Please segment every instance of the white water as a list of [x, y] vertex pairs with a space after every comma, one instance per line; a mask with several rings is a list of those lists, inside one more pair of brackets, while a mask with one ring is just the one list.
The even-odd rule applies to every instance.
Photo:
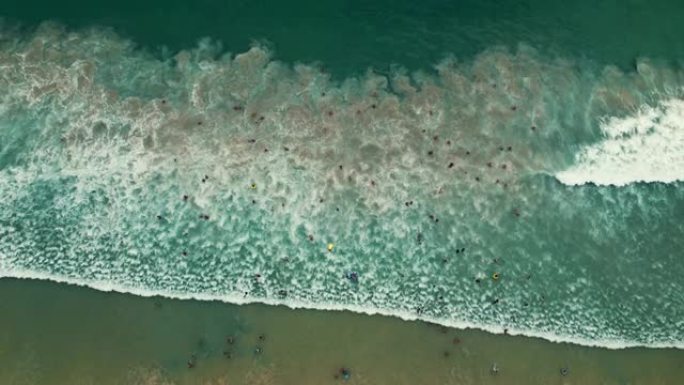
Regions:
[[585, 148], [576, 155], [577, 164], [555, 175], [565, 185], [580, 185], [587, 184], [623, 186], [631, 183], [644, 182], [653, 182], [670, 183], [684, 180], [684, 99], [669, 99], [654, 107], [644, 106], [629, 117], [612, 117], [604, 120], [600, 126], [606, 138], [600, 142]]
[[[10, 153], [7, 166], [0, 172], [0, 276], [40, 278], [144, 295], [260, 303], [388, 315], [499, 332], [507, 326], [512, 333], [595, 346], [680, 346], [681, 292], [677, 251], [683, 242], [673, 237], [662, 245], [657, 263], [662, 264], [644, 273], [638, 256], [650, 250], [647, 240], [662, 232], [653, 227], [628, 227], [624, 207], [604, 202], [632, 202], [623, 191], [577, 191], [533, 179], [563, 167], [579, 143], [595, 143], [599, 127], [607, 138], [597, 145], [593, 156], [586, 148], [578, 157], [578, 165], [601, 163], [607, 152], [600, 143], [616, 143], [611, 156], [620, 160], [626, 145], [641, 138], [657, 139], [654, 147], [675, 143], [681, 108], [676, 99], [639, 109], [636, 117], [599, 120], [601, 116], [626, 114], [652, 97], [667, 101], [671, 84], [679, 84], [668, 66], [636, 74], [607, 71], [599, 77], [570, 63], [550, 62], [523, 48], [514, 54], [494, 49], [461, 66], [445, 60], [436, 75], [368, 75], [338, 84], [308, 65], [291, 67], [269, 60], [268, 52], [258, 47], [234, 57], [202, 59], [203, 47], [165, 63], [130, 48], [128, 43], [95, 33], [67, 37], [46, 28], [30, 44], [9, 45], [0, 51], [1, 65], [13, 70], [0, 73], [4, 114], [0, 116]], [[683, 233], [674, 214], [677, 202], [644, 191], [642, 204], [633, 207], [640, 217], [676, 235]], [[643, 292], [649, 296], [624, 325], [619, 299]], [[624, 269], [630, 279], [613, 288], [593, 268]], [[505, 279], [476, 286], [474, 278], [486, 279], [497, 268], [489, 258], [502, 257]], [[351, 291], [342, 275], [353, 268], [362, 274], [362, 285]], [[241, 294], [250, 288], [255, 271], [270, 277], [257, 288], [261, 297]], [[292, 290], [286, 302], [273, 295], [284, 286]], [[326, 252], [325, 242], [334, 240], [339, 258]], [[429, 315], [411, 310], [426, 304], [436, 304]], [[468, 256], [454, 255], [452, 249], [467, 245]], [[428, 213], [440, 213], [440, 224], [428, 220]], [[179, 247], [190, 248], [191, 258], [183, 258]], [[536, 275], [529, 283], [521, 278], [532, 270]], [[593, 258], [609, 249], [611, 259]], [[211, 214], [211, 221], [197, 220], [198, 214]], [[193, 195], [187, 204], [179, 199], [185, 193]], [[416, 234], [425, 234], [425, 243], [417, 244]], [[537, 297], [544, 292], [549, 298], [543, 305]], [[503, 298], [496, 309], [490, 303], [494, 298]], [[155, 219], [159, 213], [170, 219], [168, 223]], [[662, 79], [652, 84], [652, 72]]]

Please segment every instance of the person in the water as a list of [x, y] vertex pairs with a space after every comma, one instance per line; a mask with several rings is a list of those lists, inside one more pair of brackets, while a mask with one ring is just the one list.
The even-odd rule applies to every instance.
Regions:
[[359, 277], [358, 278], [358, 273], [354, 272], [349, 272], [346, 274], [346, 278], [350, 280], [353, 283], [358, 283]]

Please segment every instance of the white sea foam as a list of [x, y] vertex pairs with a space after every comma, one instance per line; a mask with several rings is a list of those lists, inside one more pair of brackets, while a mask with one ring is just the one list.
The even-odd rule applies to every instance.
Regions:
[[602, 121], [601, 126], [605, 139], [582, 150], [576, 157], [576, 164], [568, 169], [556, 174], [557, 179], [567, 185], [580, 185], [587, 184], [624, 186], [631, 183], [642, 182], [655, 182], [670, 183], [684, 180], [684, 100], [673, 98], [662, 102], [656, 106], [644, 106], [631, 116], [623, 117], [612, 117]]
[[[538, 213], [541, 223], [549, 223], [579, 210], [595, 209], [568, 188], [548, 190], [527, 177], [561, 168], [578, 137], [596, 136], [598, 118], [631, 108], [668, 87], [681, 87], [680, 76], [650, 76], [669, 73], [668, 67], [642, 67], [638, 75], [609, 71], [597, 78], [565, 63], [548, 63], [524, 48], [514, 54], [495, 49], [482, 53], [470, 63], [443, 62], [436, 76], [416, 74], [408, 81], [395, 73], [390, 91], [386, 77], [371, 74], [336, 84], [313, 66], [297, 65], [292, 72], [286, 64], [269, 61], [269, 51], [256, 47], [236, 57], [202, 60], [204, 47], [177, 55], [175, 63], [156, 60], [107, 35], [77, 35], [69, 39], [46, 27], [38, 32], [35, 44], [0, 47], [0, 64], [15, 70], [0, 72], [0, 106], [9, 112], [0, 116], [4, 134], [22, 157], [9, 157], [0, 174], [0, 276], [47, 279], [136, 294], [223, 301], [238, 304], [257, 302], [298, 307], [375, 313], [498, 332], [506, 325], [512, 333], [583, 344], [613, 347], [640, 346], [679, 346], [681, 325], [659, 319], [681, 320], [681, 301], [676, 297], [664, 308], [665, 294], [681, 292], [681, 282], [662, 278], [676, 270], [655, 269], [611, 293], [602, 279], [588, 278], [579, 296], [566, 297], [566, 279], [577, 276], [575, 266], [592, 266], [592, 244], [600, 243], [636, 251], [647, 246], [623, 241], [623, 233], [646, 239], [652, 228], [622, 228], [624, 216], [582, 215], [583, 259], [561, 259], [555, 254], [559, 247], [547, 240], [566, 236], [562, 226], [542, 235], [529, 213]], [[617, 143], [635, 137], [666, 133], [665, 115], [676, 123], [682, 106], [665, 104], [640, 110], [637, 120], [607, 119], [602, 126], [607, 139]], [[506, 266], [506, 274], [524, 276], [533, 260], [540, 269], [552, 269], [523, 288], [514, 278], [498, 309], [489, 305], [501, 286], [472, 284], [476, 276], [483, 280], [490, 275], [490, 257], [510, 254], [517, 261]], [[645, 289], [650, 293], [637, 327], [624, 327], [614, 301]], [[342, 276], [351, 269], [359, 272], [364, 283], [351, 290]], [[554, 299], [531, 306], [541, 291]], [[272, 295], [287, 286], [287, 302]], [[335, 255], [325, 252], [328, 240], [336, 242]], [[467, 244], [468, 258], [452, 250]], [[670, 216], [672, 232], [678, 232], [677, 216]], [[255, 272], [269, 278], [253, 286]], [[643, 88], [642, 74], [649, 74], [649, 87]], [[440, 222], [427, 217], [438, 212]], [[196, 220], [206, 213], [212, 220]], [[671, 249], [681, 248], [676, 238]]]

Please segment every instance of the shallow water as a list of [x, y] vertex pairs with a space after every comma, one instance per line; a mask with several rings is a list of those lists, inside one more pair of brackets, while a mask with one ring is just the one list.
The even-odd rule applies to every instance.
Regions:
[[[681, 363], [684, 358], [683, 350], [638, 348], [611, 350], [553, 343], [525, 337], [497, 336], [478, 331], [453, 329], [417, 322], [406, 322], [395, 318], [366, 316], [351, 313], [298, 310], [260, 305], [237, 306], [215, 302], [184, 301], [109, 293], [40, 281], [1, 279], [0, 284], [0, 358], [3, 363], [0, 382], [7, 384], [294, 384], [502, 384], [679, 384], [682, 374]], [[350, 369], [351, 375], [348, 383], [334, 377], [342, 366]], [[495, 363], [499, 371], [494, 376], [490, 371]], [[567, 375], [561, 375], [561, 368], [567, 368]], [[190, 359], [196, 366], [188, 369]]]
[[[681, 66], [681, 5], [673, 2], [554, 6], [532, 2], [446, 4], [438, 2], [415, 5], [315, 5], [296, 18], [276, 7], [266, 10], [257, 3], [216, 9], [215, 16], [238, 15], [251, 23], [221, 23], [206, 17], [214, 1], [186, 7], [180, 2], [140, 5], [124, 2], [104, 8], [72, 2], [57, 9], [29, 1], [0, 8], [7, 21], [0, 34], [0, 210], [0, 276], [39, 278], [137, 294], [389, 314], [410, 319], [600, 346], [682, 347], [684, 339], [683, 189], [684, 171], [684, 78]], [[344, 37], [346, 48], [332, 43], [332, 30]], [[249, 38], [272, 40], [275, 50], [267, 42], [246, 46]], [[302, 29], [289, 28], [303, 18]], [[610, 18], [586, 17], [597, 12]]]

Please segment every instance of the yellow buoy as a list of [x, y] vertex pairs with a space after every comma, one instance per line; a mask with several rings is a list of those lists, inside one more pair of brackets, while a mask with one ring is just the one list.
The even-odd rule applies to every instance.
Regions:
[[256, 183], [252, 183], [250, 186], [251, 189], [256, 189], [257, 186]]
[[331, 252], [332, 252], [334, 247], [334, 243], [328, 243], [327, 248], [328, 251]]
[[499, 273], [495, 272], [494, 274], [493, 272], [492, 279], [494, 280], [498, 280], [500, 276]]

